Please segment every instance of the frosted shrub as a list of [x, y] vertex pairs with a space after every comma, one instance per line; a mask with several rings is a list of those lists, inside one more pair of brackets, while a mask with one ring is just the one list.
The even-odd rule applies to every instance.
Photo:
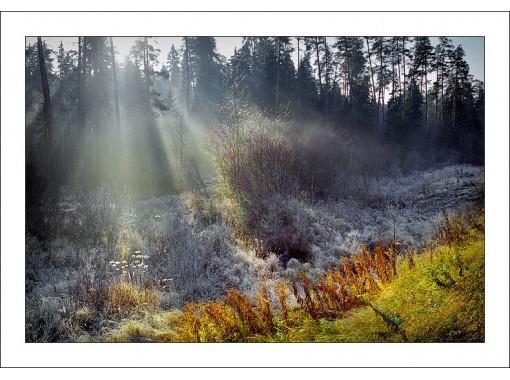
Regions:
[[118, 236], [119, 228], [124, 206], [122, 198], [110, 188], [106, 187], [97, 192], [87, 194], [79, 205], [77, 212], [82, 218], [80, 225], [84, 227], [82, 230], [85, 238], [94, 245], [101, 244], [110, 247], [114, 245]]
[[46, 297], [38, 299], [32, 298], [26, 301], [25, 325], [26, 337], [26, 342], [54, 342], [61, 339], [64, 334], [64, 326], [61, 313], [63, 312], [63, 303], [61, 299], [56, 297]]
[[194, 227], [200, 230], [205, 228], [211, 224], [219, 222], [220, 218], [220, 212], [215, 206], [212, 199], [196, 194], [190, 194], [186, 200], [186, 204], [190, 210], [193, 221]]
[[51, 263], [56, 266], [74, 267], [75, 268], [80, 265], [79, 248], [74, 243], [70, 242], [66, 237], [54, 239], [48, 244], [49, 258]]
[[278, 115], [270, 119], [256, 108], [244, 106], [227, 110], [226, 115], [220, 126], [215, 132], [211, 140], [211, 149], [219, 176], [218, 193], [225, 219], [235, 228], [237, 236], [249, 237], [260, 222], [262, 216], [260, 206], [266, 197], [281, 193], [292, 194], [297, 192], [298, 151], [288, 138], [285, 126]]
[[199, 234], [201, 244], [210, 254], [212, 256], [223, 258], [231, 256], [232, 247], [235, 243], [235, 239], [233, 233], [226, 225], [222, 224], [213, 224]]
[[277, 255], [273, 253], [272, 253], [264, 260], [265, 264], [264, 272], [261, 274], [271, 275], [275, 273], [279, 273], [282, 270], [281, 263]]
[[180, 211], [163, 216], [161, 221], [159, 238], [161, 243], [159, 251], [149, 258], [149, 272], [157, 278], [172, 278], [176, 293], [184, 300], [212, 299], [223, 295], [228, 285], [235, 285], [230, 281], [227, 272], [233, 252], [232, 245], [233, 239], [231, 234], [225, 226], [213, 224], [199, 234], [194, 233], [192, 227], [187, 221], [184, 215]]
[[31, 285], [39, 280], [39, 268], [43, 268], [46, 264], [48, 260], [48, 256], [47, 251], [44, 250], [42, 245], [37, 238], [30, 234], [26, 234], [25, 243], [25, 274], [26, 284], [27, 290], [30, 289]]
[[99, 245], [111, 247], [115, 244], [122, 221], [122, 216], [127, 213], [128, 200], [110, 187], [104, 186], [97, 191], [88, 191], [84, 189], [72, 190], [68, 188], [63, 188], [56, 202], [47, 203], [53, 207], [42, 210], [47, 231], [44, 237], [49, 240], [56, 238], [64, 238], [83, 247], [91, 247]]

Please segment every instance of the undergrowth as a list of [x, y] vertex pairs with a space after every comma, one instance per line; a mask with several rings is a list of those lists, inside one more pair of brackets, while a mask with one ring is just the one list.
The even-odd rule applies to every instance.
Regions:
[[[224, 299], [207, 302], [186, 304], [181, 311], [152, 312], [148, 307], [144, 316], [135, 320], [126, 318], [119, 328], [104, 335], [103, 340], [113, 342], [369, 342], [484, 342], [484, 216], [483, 211], [463, 214], [453, 218], [446, 213], [438, 227], [437, 236], [420, 253], [410, 249], [398, 251], [396, 241], [386, 246], [380, 243], [372, 249], [363, 245], [357, 254], [341, 260], [336, 267], [319, 275], [302, 270], [298, 275], [273, 281], [259, 280], [259, 290], [252, 298], [235, 289], [230, 289]], [[123, 298], [119, 301], [131, 304], [131, 298]]]

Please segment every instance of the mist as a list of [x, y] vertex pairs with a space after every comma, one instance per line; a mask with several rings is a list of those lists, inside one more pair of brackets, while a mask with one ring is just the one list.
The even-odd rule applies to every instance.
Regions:
[[[405, 37], [245, 37], [229, 58], [219, 54], [215, 37], [184, 37], [164, 49], [165, 57], [152, 37], [135, 38], [127, 56], [119, 63], [115, 37], [81, 37], [52, 51], [40, 36], [25, 47], [26, 173], [26, 340], [30, 342], [55, 341], [137, 341], [125, 327], [142, 320], [146, 329], [170, 329], [162, 335], [169, 341], [231, 340], [206, 329], [199, 334], [185, 335], [181, 318], [213, 318], [198, 306], [226, 302], [241, 327], [231, 339], [237, 341], [275, 334], [274, 313], [291, 329], [287, 314], [305, 312], [312, 319], [339, 317], [348, 308], [362, 306], [353, 290], [370, 292], [397, 277], [397, 266], [429, 247], [453, 215], [478, 212], [484, 205], [484, 83], [471, 75], [462, 45], [455, 46], [448, 38]], [[356, 269], [359, 251], [379, 266], [364, 271], [363, 286], [346, 285], [349, 301], [332, 301], [320, 292], [337, 272], [349, 280], [348, 259]], [[246, 307], [254, 310], [258, 322], [246, 322]], [[166, 327], [154, 327], [153, 318], [169, 318]], [[479, 228], [474, 215], [461, 228]], [[315, 280], [316, 291], [307, 294]]]

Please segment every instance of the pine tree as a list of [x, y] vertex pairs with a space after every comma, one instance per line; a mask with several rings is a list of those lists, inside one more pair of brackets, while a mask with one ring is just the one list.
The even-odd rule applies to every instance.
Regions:
[[375, 82], [374, 77], [374, 69], [372, 64], [372, 60], [373, 52], [372, 52], [370, 47], [373, 39], [375, 38], [371, 37], [365, 37], [365, 41], [367, 49], [367, 55], [369, 66], [369, 70], [372, 88], [372, 102], [375, 103], [377, 102], [377, 95]]
[[305, 43], [307, 50], [313, 50], [315, 58], [314, 65], [316, 66], [317, 78], [319, 93], [319, 109], [323, 110], [325, 92], [323, 86], [323, 70], [321, 56], [323, 40], [323, 37], [305, 37]]
[[420, 86], [425, 102], [424, 111], [425, 125], [428, 126], [428, 74], [430, 70], [433, 48], [428, 37], [416, 37], [413, 51], [414, 59], [412, 69], [412, 75], [417, 75], [420, 79]]
[[[39, 59], [39, 52], [37, 43], [34, 45], [28, 45], [25, 49], [25, 105], [27, 109], [36, 102], [39, 96], [43, 94], [41, 74]], [[57, 78], [53, 72], [53, 51], [50, 49], [43, 43], [44, 64], [46, 68], [46, 72], [48, 83], [50, 87], [56, 82]]]
[[436, 105], [436, 118], [442, 127], [443, 122], [444, 108], [445, 84], [447, 83], [448, 75], [448, 57], [450, 57], [452, 52], [453, 46], [450, 39], [446, 37], [439, 37], [439, 42], [434, 49], [434, 61], [432, 66], [436, 72], [437, 84], [438, 88], [436, 100], [440, 99], [439, 104]]
[[289, 37], [276, 37], [277, 43], [277, 79], [276, 86], [275, 107], [277, 111], [281, 105], [287, 106], [293, 100], [294, 80], [296, 74], [294, 64], [291, 55], [294, 50]]
[[191, 55], [192, 45], [194, 41], [191, 37], [183, 37], [183, 45], [182, 49], [183, 61], [183, 83], [182, 85], [184, 94], [185, 106], [185, 114], [187, 118], [190, 112], [191, 96], [191, 92], [193, 76], [192, 64], [193, 64]]
[[472, 135], [470, 147], [467, 148], [471, 155], [470, 159], [475, 164], [484, 164], [484, 146], [483, 142], [485, 113], [485, 95], [484, 82], [479, 80], [474, 80], [472, 85], [473, 97], [473, 122]]
[[304, 55], [299, 64], [297, 77], [299, 78], [297, 85], [296, 96], [301, 107], [297, 107], [300, 113], [308, 113], [308, 109], [311, 107], [316, 108], [319, 102], [318, 95], [318, 91], [316, 81], [313, 74], [313, 69], [311, 63], [311, 50], [307, 49], [304, 54]]
[[71, 71], [72, 65], [72, 61], [70, 62], [69, 58], [70, 58], [68, 54], [67, 55], [62, 42], [61, 40], [57, 51], [57, 60], [58, 80], [60, 80], [65, 79], [67, 74]]
[[254, 101], [254, 86], [255, 86], [253, 74], [253, 60], [251, 48], [251, 42], [248, 38], [244, 38], [240, 49], [235, 49], [234, 54], [231, 58], [229, 64], [228, 84], [227, 88], [234, 89], [236, 96], [244, 102]]
[[345, 84], [344, 93], [350, 103], [353, 103], [353, 88], [360, 85], [365, 79], [365, 68], [366, 60], [363, 51], [363, 41], [357, 37], [339, 37], [334, 46], [337, 50], [336, 54], [336, 58], [345, 79]]
[[404, 100], [406, 99], [407, 81], [408, 75], [409, 77], [408, 69], [406, 69], [406, 64], [412, 57], [411, 51], [408, 47], [408, 43], [412, 42], [412, 38], [404, 36], [401, 39], [401, 51], [402, 73], [402, 95]]
[[44, 48], [41, 37], [37, 37], [37, 43], [38, 59], [40, 72], [41, 84], [43, 95], [44, 102], [43, 106], [44, 124], [47, 138], [51, 138], [52, 128], [52, 102], [50, 92], [50, 87], [47, 72]]
[[391, 79], [390, 72], [388, 69], [388, 48], [387, 39], [383, 37], [377, 37], [372, 45], [377, 63], [375, 69], [378, 78], [377, 83], [378, 98], [377, 99], [377, 109], [378, 121], [384, 123], [385, 119], [385, 98], [386, 88]]
[[118, 91], [117, 76], [117, 72], [114, 46], [112, 37], [109, 38], [110, 47], [111, 51], [110, 51], [113, 80], [113, 87], [115, 107], [116, 121], [116, 125], [117, 133], [120, 137], [120, 115], [119, 98]]
[[78, 37], [78, 65], [77, 69], [78, 73], [78, 120], [79, 128], [80, 132], [83, 132], [85, 128], [85, 122], [84, 107], [85, 109], [84, 100], [84, 89], [85, 85], [84, 62], [84, 43], [85, 37]]
[[217, 112], [222, 101], [223, 93], [224, 74], [223, 67], [223, 57], [218, 54], [216, 50], [216, 42], [214, 37], [196, 37], [195, 43], [191, 46], [191, 54], [194, 58], [195, 66], [195, 87], [194, 89], [195, 95], [193, 107], [196, 110]]
[[166, 66], [168, 70], [169, 82], [169, 94], [168, 98], [169, 104], [169, 109], [174, 111], [176, 101], [182, 100], [182, 93], [178, 90], [182, 88], [182, 75], [181, 58], [178, 52], [173, 43], [167, 56]]
[[469, 72], [469, 66], [465, 60], [465, 54], [463, 48], [459, 44], [451, 53], [449, 59], [449, 65], [448, 69], [450, 78], [446, 90], [446, 97], [447, 101], [445, 109], [448, 116], [447, 135], [447, 139], [450, 145], [457, 148], [459, 144], [459, 137], [463, 128], [472, 120], [469, 120], [470, 109], [473, 104], [472, 87]]
[[[350, 117], [358, 122], [366, 124], [370, 119], [370, 84], [369, 79], [373, 80], [373, 76], [368, 74], [366, 68], [366, 59], [363, 50], [363, 39], [356, 37], [339, 37], [334, 45], [337, 50], [335, 56], [338, 67], [344, 79], [343, 84], [344, 84], [343, 93], [345, 97], [347, 105], [346, 112], [350, 113]], [[375, 92], [372, 85], [372, 91]]]
[[144, 38], [135, 40], [135, 44], [130, 50], [130, 55], [134, 61], [135, 64], [143, 75], [144, 85], [145, 90], [144, 90], [148, 112], [161, 111], [168, 111], [168, 103], [161, 99], [161, 95], [153, 86], [153, 76], [159, 75], [154, 68], [159, 64], [159, 55], [161, 50], [154, 45], [158, 42], [145, 36]]

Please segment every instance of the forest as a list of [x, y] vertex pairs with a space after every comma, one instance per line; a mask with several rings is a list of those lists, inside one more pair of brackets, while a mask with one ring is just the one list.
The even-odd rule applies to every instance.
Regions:
[[472, 75], [463, 46], [446, 37], [244, 37], [228, 58], [216, 46], [223, 37], [184, 37], [161, 52], [163, 37], [136, 37], [126, 56], [119, 54], [119, 37], [63, 37], [54, 51], [45, 37], [27, 38], [25, 46], [25, 212], [26, 222], [25, 263], [25, 341], [31, 342], [484, 342], [484, 83]]

